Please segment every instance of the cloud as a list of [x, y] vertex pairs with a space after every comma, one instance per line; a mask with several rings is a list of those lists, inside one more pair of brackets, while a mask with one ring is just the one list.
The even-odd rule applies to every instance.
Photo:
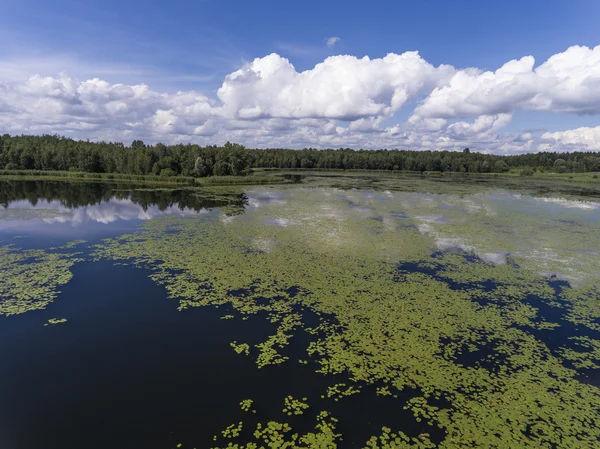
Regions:
[[427, 62], [416, 52], [407, 52], [400, 55], [390, 54], [380, 59], [361, 58], [345, 55], [329, 57], [310, 70], [298, 73], [288, 60], [276, 54], [256, 59], [239, 70], [227, 76], [217, 95], [223, 103], [224, 116], [239, 119], [286, 118], [321, 118], [351, 121], [367, 117], [393, 115], [410, 99], [447, 81], [454, 72], [452, 67], [444, 65], [435, 67]]
[[326, 39], [326, 45], [331, 48], [338, 42], [340, 41], [340, 38], [336, 36], [333, 36]]
[[476, 136], [481, 137], [497, 131], [511, 121], [513, 115], [505, 113], [494, 115], [480, 115], [473, 123], [463, 122], [457, 122], [450, 125], [447, 127], [448, 132], [455, 136], [465, 138]]
[[586, 47], [574, 46], [561, 53], [554, 55], [541, 65], [534, 69], [535, 60], [532, 56], [510, 61], [494, 72], [471, 68], [457, 71], [447, 85], [435, 88], [419, 107], [415, 111], [416, 115], [427, 118], [449, 118], [510, 113], [520, 110], [531, 110], [585, 114], [600, 114], [600, 45], [592, 49]]
[[57, 77], [43, 77], [35, 74], [23, 83], [0, 84], [0, 127], [10, 132], [29, 133], [62, 133], [84, 137], [91, 134], [98, 139], [113, 133], [115, 139], [124, 138], [140, 129], [149, 137], [180, 133], [193, 135], [193, 129], [204, 123], [213, 113], [213, 108], [209, 99], [202, 94], [192, 91], [169, 94], [154, 92], [145, 84], [134, 85], [112, 84], [97, 78], [84, 81], [78, 81], [62, 73]]
[[[24, 77], [15, 75], [14, 65], [0, 60], [0, 132], [33, 134], [56, 133], [82, 139], [127, 141], [142, 139], [147, 142], [192, 142], [207, 144], [235, 141], [254, 147], [331, 147], [436, 149], [459, 150], [466, 147], [481, 151], [509, 154], [540, 150], [564, 151], [571, 149], [600, 150], [600, 127], [557, 132], [530, 131], [504, 132], [516, 111], [535, 110], [577, 114], [600, 114], [600, 51], [600, 47], [572, 47], [553, 56], [536, 68], [534, 59], [530, 56], [508, 62], [494, 72], [475, 68], [457, 69], [448, 65], [433, 66], [414, 51], [374, 58], [345, 55], [330, 56], [306, 71], [298, 71], [289, 60], [275, 53], [253, 60], [226, 76], [213, 98], [194, 90], [167, 93], [155, 90], [145, 83], [113, 83], [97, 77], [80, 79], [63, 73], [53, 76], [34, 74]], [[410, 105], [417, 105], [406, 122], [399, 122], [398, 112]], [[50, 67], [45, 60], [42, 69]]]
[[600, 151], [600, 126], [596, 127], [582, 127], [561, 132], [546, 132], [541, 137], [543, 143], [540, 149], [551, 151]]

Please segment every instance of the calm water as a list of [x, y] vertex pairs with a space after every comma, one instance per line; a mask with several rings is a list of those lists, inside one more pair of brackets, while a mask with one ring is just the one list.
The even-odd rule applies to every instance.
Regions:
[[[230, 348], [231, 341], [262, 342], [276, 329], [264, 312], [249, 320], [220, 318], [231, 311], [230, 306], [192, 308], [179, 312], [177, 301], [169, 298], [165, 289], [148, 277], [148, 270], [89, 259], [94, 246], [106, 239], [133, 232], [143, 225], [164, 216], [194, 220], [227, 218], [279, 229], [307, 225], [303, 218], [278, 209], [308, 195], [300, 177], [293, 186], [198, 192], [190, 190], [153, 190], [124, 186], [87, 183], [0, 182], [0, 244], [24, 249], [47, 249], [80, 239], [87, 241], [79, 249], [84, 260], [72, 266], [73, 279], [59, 288], [59, 296], [44, 309], [0, 318], [0, 449], [171, 448], [182, 442], [185, 448], [208, 448], [223, 428], [244, 419], [243, 436], [251, 436], [253, 424], [264, 418], [292, 423], [295, 431], [307, 432], [313, 429], [317, 408], [300, 417], [287, 417], [282, 411], [280, 398], [291, 395], [317, 403], [327, 386], [349, 380], [346, 374], [323, 376], [308, 365], [285, 363], [258, 369], [252, 358], [240, 356]], [[436, 254], [463, 252], [495, 266], [517, 263], [546, 277], [558, 290], [580, 283], [593, 283], [598, 273], [598, 247], [594, 247], [600, 224], [600, 202], [570, 193], [539, 196], [498, 188], [456, 193], [420, 192], [414, 186], [408, 191], [386, 187], [365, 189], [343, 186], [318, 186], [310, 189], [310, 195], [324, 198], [321, 213], [328, 220], [356, 217], [399, 232], [409, 230], [432, 239]], [[384, 426], [415, 434], [428, 430], [434, 442], [440, 442], [444, 433], [415, 422], [402, 404], [419, 392], [408, 388], [396, 398], [375, 395], [376, 386], [365, 386], [363, 393], [328, 404], [328, 411], [339, 419], [338, 431], [344, 435], [343, 448], [359, 448]], [[569, 338], [584, 335], [600, 339], [600, 333], [564, 323], [562, 334], [536, 334], [554, 351]], [[305, 348], [314, 337], [300, 330], [283, 352], [292, 359], [305, 358]], [[249, 416], [238, 408], [240, 400], [253, 397], [261, 416]], [[581, 369], [581, 381], [599, 385], [598, 369]], [[413, 263], [398, 267], [399, 272], [426, 272], [433, 269]], [[468, 231], [458, 217], [470, 215], [480, 222]], [[52, 317], [65, 317], [68, 322], [53, 326], [43, 326]], [[334, 237], [348, 246], [353, 238], [339, 231]], [[564, 317], [549, 308], [545, 319], [559, 321]], [[584, 237], [566, 242], [565, 235], [587, 232]], [[543, 311], [544, 304], [532, 296], [528, 301]], [[327, 200], [346, 205], [344, 209], [329, 208]], [[456, 290], [470, 288], [448, 279]], [[538, 228], [529, 219], [533, 216], [543, 220]], [[303, 310], [307, 322], [314, 318], [310, 310]], [[256, 246], [263, 251], [268, 242], [260, 241]], [[466, 356], [461, 363], [471, 363]]]

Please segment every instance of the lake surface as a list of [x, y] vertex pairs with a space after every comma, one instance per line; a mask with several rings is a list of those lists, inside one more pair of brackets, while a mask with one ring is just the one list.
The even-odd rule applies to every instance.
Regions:
[[464, 447], [594, 447], [600, 443], [600, 190], [593, 187], [494, 180], [464, 181], [415, 177], [315, 176], [294, 178], [289, 185], [201, 189], [155, 189], [131, 185], [0, 180], [0, 449], [156, 448], [265, 447], [341, 448]]

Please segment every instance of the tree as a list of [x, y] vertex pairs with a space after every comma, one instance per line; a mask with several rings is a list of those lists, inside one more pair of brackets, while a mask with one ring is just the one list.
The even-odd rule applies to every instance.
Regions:
[[229, 175], [229, 166], [227, 162], [223, 161], [217, 161], [213, 167], [213, 171], [215, 176], [224, 176]]
[[134, 140], [131, 145], [131, 148], [134, 149], [141, 149], [145, 148], [145, 144], [140, 140]]
[[209, 173], [208, 168], [203, 158], [201, 157], [197, 157], [195, 161], [193, 173], [195, 177], [203, 177], [208, 176]]
[[565, 173], [569, 171], [567, 167], [567, 162], [563, 159], [559, 158], [554, 161], [553, 168], [554, 166], [554, 171], [558, 173]]
[[161, 177], [165, 177], [174, 176], [177, 174], [170, 168], [169, 167], [161, 169], [160, 174]]
[[532, 169], [528, 168], [527, 168], [520, 171], [520, 176], [533, 176], [534, 172]]
[[493, 172], [498, 173], [503, 173], [508, 172], [510, 168], [509, 167], [503, 160], [499, 160], [494, 163], [493, 168]]
[[163, 169], [171, 169], [165, 172], [183, 176], [244, 175], [250, 168], [357, 169], [428, 171], [448, 171], [480, 173], [530, 170], [565, 172], [591, 172], [600, 171], [600, 153], [586, 152], [558, 153], [545, 152], [507, 156], [478, 153], [466, 148], [459, 152], [443, 151], [375, 150], [329, 149], [319, 150], [312, 148], [294, 150], [281, 148], [258, 150], [247, 149], [242, 145], [228, 142], [222, 146], [174, 145], [157, 144], [148, 146], [140, 140], [134, 140], [129, 148], [119, 142], [99, 142], [79, 141], [54, 135], [30, 136], [12, 136], [5, 134], [0, 137], [0, 168], [20, 170], [28, 169], [133, 174], [160, 174]]

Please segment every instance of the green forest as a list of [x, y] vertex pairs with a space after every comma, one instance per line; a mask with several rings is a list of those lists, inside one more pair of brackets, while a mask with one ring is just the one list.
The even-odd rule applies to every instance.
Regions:
[[91, 142], [50, 135], [34, 136], [12, 136], [5, 134], [0, 137], [0, 170], [29, 170], [132, 174], [138, 175], [183, 176], [201, 177], [212, 176], [242, 176], [257, 168], [282, 169], [391, 170], [423, 172], [504, 173], [517, 168], [525, 175], [536, 172], [579, 173], [600, 171], [600, 153], [584, 152], [559, 153], [545, 152], [508, 156], [502, 156], [473, 152], [466, 148], [462, 151], [369, 150], [337, 149], [318, 150], [310, 148], [301, 150], [281, 149], [249, 149], [241, 145], [228, 142], [222, 146], [202, 146], [191, 144], [166, 145], [161, 143], [147, 145], [136, 139], [129, 146], [115, 142]]

